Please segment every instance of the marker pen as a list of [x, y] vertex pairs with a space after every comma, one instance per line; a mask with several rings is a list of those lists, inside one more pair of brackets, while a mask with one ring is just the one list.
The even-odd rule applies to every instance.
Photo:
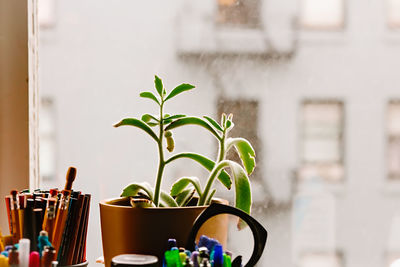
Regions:
[[28, 267], [29, 265], [30, 249], [30, 245], [31, 241], [28, 239], [24, 238], [19, 241], [19, 250], [18, 248], [19, 256], [19, 261], [20, 267]]
[[204, 258], [201, 263], [200, 267], [211, 267], [211, 265], [208, 259]]
[[212, 260], [213, 264], [213, 267], [223, 267], [223, 259], [224, 261], [223, 254], [223, 249], [221, 245], [220, 244], [216, 244], [213, 251], [213, 256]]
[[8, 260], [9, 267], [20, 267], [19, 262], [19, 254], [17, 249], [14, 245], [9, 251], [9, 255]]
[[29, 267], [40, 267], [40, 257], [38, 252], [36, 251], [32, 251], [34, 252], [31, 252], [29, 259]]
[[9, 263], [8, 265], [8, 258], [6, 256], [2, 255], [0, 255], [0, 267], [8, 267]]
[[52, 266], [52, 262], [55, 261], [57, 256], [56, 251], [54, 248], [54, 247], [45, 246], [41, 260], [41, 267], [50, 267]]
[[191, 259], [193, 263], [193, 266], [195, 267], [199, 267], [199, 253], [198, 251], [194, 251], [191, 255]]

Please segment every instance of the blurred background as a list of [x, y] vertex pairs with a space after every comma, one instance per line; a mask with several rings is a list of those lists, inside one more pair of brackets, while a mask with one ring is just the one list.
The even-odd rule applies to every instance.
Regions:
[[[168, 90], [183, 82], [195, 84], [197, 89], [179, 96], [166, 106], [166, 112], [218, 118], [222, 112], [233, 113], [235, 125], [232, 135], [248, 138], [254, 146], [257, 156], [257, 171], [251, 176], [254, 201], [252, 213], [269, 231], [267, 246], [258, 266], [339, 267], [398, 267], [396, 261], [400, 255], [400, 0], [145, 0], [39, 0], [40, 42], [39, 74], [40, 82], [40, 158], [41, 188], [62, 187], [68, 166], [76, 166], [78, 170], [75, 188], [93, 195], [88, 240], [88, 259], [92, 264], [102, 253], [98, 202], [103, 199], [119, 196], [123, 187], [132, 182], [147, 181], [154, 184], [157, 165], [157, 151], [155, 143], [138, 129], [129, 127], [116, 129], [111, 126], [124, 117], [139, 117], [145, 113], [157, 113], [156, 105], [138, 97], [140, 91], [153, 90], [154, 74], [160, 76]], [[177, 151], [195, 151], [213, 158], [217, 152], [217, 144], [211, 135], [194, 126], [174, 131]], [[207, 172], [189, 161], [168, 166], [162, 188], [168, 190], [175, 179], [187, 175], [206, 179]], [[253, 247], [239, 238], [233, 237], [229, 244], [247, 252]], [[220, 187], [216, 195], [233, 201], [233, 193]]]

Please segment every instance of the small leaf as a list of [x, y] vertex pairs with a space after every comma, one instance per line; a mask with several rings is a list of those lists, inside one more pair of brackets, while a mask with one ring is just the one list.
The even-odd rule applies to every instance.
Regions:
[[184, 84], [186, 83], [182, 84], [173, 89], [170, 93], [166, 98], [165, 101], [166, 101], [175, 96], [181, 93], [192, 89], [196, 87], [190, 84]]
[[163, 84], [161, 79], [156, 75], [155, 76], [155, 80], [154, 80], [156, 91], [157, 89], [158, 94], [162, 97], [163, 91], [164, 91], [163, 88]]
[[233, 128], [234, 125], [232, 121], [228, 120], [226, 122], [226, 127], [225, 128], [229, 130]]
[[158, 122], [159, 120], [153, 116], [149, 114], [144, 114], [141, 118], [141, 120], [147, 123], [150, 122], [151, 118], [152, 119]]
[[213, 190], [208, 197], [206, 201], [206, 205], [210, 205], [212, 201], [212, 199], [215, 193], [216, 193], [216, 189], [213, 189]]
[[172, 120], [185, 117], [187, 116], [182, 114], [178, 114], [176, 115], [165, 117], [163, 118], [165, 119]]
[[186, 117], [186, 115], [174, 115], [172, 116], [164, 117], [163, 122], [164, 124], [168, 124], [172, 122], [175, 119]]
[[154, 101], [159, 105], [160, 105], [160, 103], [156, 96], [153, 93], [149, 92], [142, 92], [141, 94], [140, 92], [140, 97], [146, 98], [150, 99]]
[[246, 170], [248, 175], [250, 175], [253, 171], [256, 165], [255, 158], [255, 152], [249, 141], [243, 138], [228, 138], [226, 142], [226, 145], [227, 151], [233, 146], [235, 146], [237, 152]]
[[163, 191], [161, 191], [160, 194], [160, 205], [164, 206], [165, 207], [178, 207], [178, 205], [174, 199], [167, 193]]
[[149, 122], [147, 124], [152, 127], [160, 125], [158, 124], [160, 123]]
[[[212, 171], [215, 165], [215, 162], [208, 158], [202, 155], [193, 153], [180, 153], [176, 155], [167, 160], [166, 163], [169, 163], [176, 159], [181, 158], [188, 158], [194, 160], [200, 164], [209, 171]], [[218, 178], [223, 185], [228, 189], [231, 189], [232, 182], [227, 172], [223, 170], [219, 175]]]
[[167, 126], [165, 130], [169, 130], [186, 125], [196, 125], [201, 126], [208, 130], [209, 130], [219, 141], [221, 137], [219, 135], [207, 122], [200, 118], [196, 117], [184, 117], [173, 122], [169, 125]]
[[202, 193], [201, 190], [201, 188], [199, 180], [197, 177], [184, 177], [179, 179], [173, 184], [173, 185], [171, 189], [171, 196], [176, 196], [182, 192], [189, 184], [192, 184], [198, 193], [200, 197]]
[[156, 134], [143, 122], [142, 121], [135, 118], [127, 118], [125, 119], [124, 119], [120, 122], [114, 125], [114, 127], [126, 126], [128, 125], [137, 127], [143, 130], [149, 134], [152, 138], [158, 142], [158, 138]]
[[192, 187], [189, 188], [184, 190], [176, 196], [175, 200], [179, 206], [186, 206], [188, 202], [192, 199], [196, 190]]
[[138, 191], [143, 190], [150, 199], [153, 200], [153, 191], [151, 187], [148, 183], [144, 182], [145, 183], [135, 183], [131, 184], [124, 188], [122, 194], [121, 192], [121, 197], [135, 196], [140, 192]]
[[207, 116], [202, 116], [209, 121], [216, 129], [222, 132], [223, 132], [223, 130], [219, 124], [213, 119]]

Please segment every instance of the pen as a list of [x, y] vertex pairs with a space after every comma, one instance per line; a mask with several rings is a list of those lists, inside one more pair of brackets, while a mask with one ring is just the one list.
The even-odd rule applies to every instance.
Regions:
[[13, 225], [11, 213], [11, 196], [6, 196], [5, 198], [7, 214], [9, 226], [9, 231], [12, 236], [13, 230]]
[[56, 217], [55, 227], [54, 227], [52, 244], [57, 251], [59, 250], [59, 247], [61, 243], [61, 240], [63, 233], [68, 213], [69, 199], [70, 199], [71, 191], [65, 190], [63, 190], [62, 193], [59, 206]]
[[29, 267], [40, 267], [40, 257], [38, 252], [36, 251], [34, 251], [30, 253], [29, 262]]
[[19, 246], [18, 250], [19, 254], [19, 263], [20, 267], [28, 267], [29, 265], [29, 260], [30, 250], [33, 240], [32, 241], [29, 239], [24, 238], [19, 241]]
[[231, 257], [225, 253], [223, 255], [223, 267], [231, 267]]
[[44, 219], [42, 227], [43, 230], [47, 231], [50, 242], [52, 242], [53, 233], [55, 224], [56, 216], [56, 206], [57, 200], [52, 198], [50, 198], [47, 203], [46, 211], [45, 212]]
[[9, 267], [19, 267], [19, 254], [17, 249], [14, 245], [9, 251], [9, 255], [8, 260]]
[[18, 198], [19, 202], [19, 207], [18, 211], [20, 231], [21, 236], [21, 238], [23, 234], [24, 216], [24, 211], [26, 204], [26, 196], [23, 194], [19, 194]]
[[212, 262], [213, 262], [213, 267], [223, 267], [223, 259], [224, 261], [223, 254], [223, 249], [221, 245], [219, 244], [218, 244], [214, 246]]
[[18, 191], [16, 190], [12, 190], [10, 194], [11, 194], [11, 208], [12, 226], [13, 232], [12, 234], [14, 242], [14, 244], [18, 243], [19, 239], [21, 239], [20, 225], [19, 220], [19, 214], [18, 209], [19, 211], [18, 198]]
[[55, 247], [52, 247], [46, 246], [43, 252], [43, 255], [41, 259], [41, 267], [50, 267], [52, 266], [52, 262], [56, 260], [56, 252], [54, 248]]

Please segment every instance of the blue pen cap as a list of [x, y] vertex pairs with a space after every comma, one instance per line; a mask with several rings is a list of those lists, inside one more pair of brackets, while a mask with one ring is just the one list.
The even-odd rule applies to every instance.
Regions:
[[222, 246], [218, 244], [219, 245], [215, 245], [213, 253], [213, 266], [216, 267], [222, 267], [223, 265], [223, 250]]

